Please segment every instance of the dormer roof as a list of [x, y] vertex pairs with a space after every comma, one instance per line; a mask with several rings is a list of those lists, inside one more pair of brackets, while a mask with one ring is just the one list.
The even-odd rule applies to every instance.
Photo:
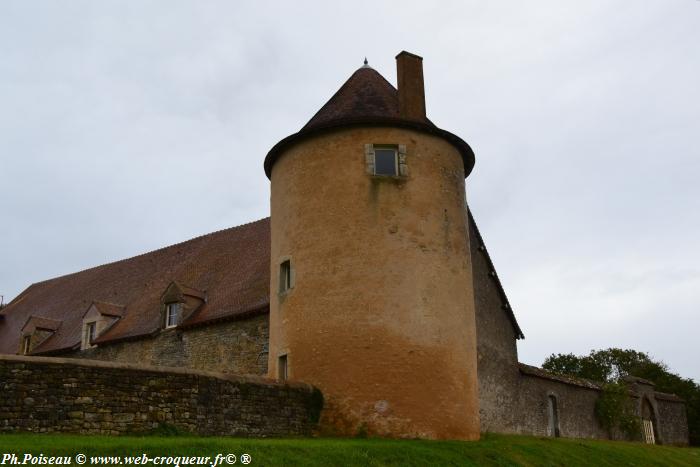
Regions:
[[33, 315], [28, 317], [22, 329], [23, 333], [29, 332], [33, 332], [35, 330], [41, 330], [55, 332], [61, 326], [61, 321]]
[[93, 301], [89, 308], [87, 309], [85, 315], [93, 305], [101, 315], [113, 317], [122, 317], [125, 311], [125, 306], [108, 302], [98, 301]]
[[171, 301], [182, 301], [185, 296], [193, 297], [198, 299], [204, 301], [206, 297], [206, 293], [197, 289], [182, 284], [176, 281], [172, 281], [165, 290], [165, 291], [161, 297], [163, 303]]

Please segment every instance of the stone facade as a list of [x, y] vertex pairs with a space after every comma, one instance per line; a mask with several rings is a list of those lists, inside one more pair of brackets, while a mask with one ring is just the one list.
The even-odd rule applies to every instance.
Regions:
[[477, 342], [477, 359], [481, 429], [484, 432], [518, 433], [519, 417], [513, 410], [513, 399], [518, 390], [519, 378], [516, 338], [516, 332], [504, 308], [506, 303], [499, 292], [498, 280], [488, 258], [487, 253], [474, 223], [470, 221], [470, 245], [475, 295]]
[[[508, 303], [502, 290], [476, 225], [472, 222], [470, 226], [471, 252], [475, 296], [477, 336], [479, 399], [481, 430], [487, 432], [522, 434], [538, 436], [559, 436], [573, 438], [590, 438], [607, 439], [611, 436], [599, 423], [595, 415], [596, 402], [600, 394], [600, 386], [595, 383], [552, 375], [542, 370], [518, 363], [516, 340], [518, 330], [509, 318]], [[665, 444], [688, 445], [688, 430], [685, 404], [675, 396], [655, 392], [652, 386], [643, 380], [628, 378], [638, 414], [642, 416], [642, 400], [647, 399], [652, 407], [656, 441]], [[551, 426], [550, 397], [556, 401], [557, 421], [554, 433]], [[622, 434], [616, 433], [614, 439], [627, 439]]]
[[[199, 434], [285, 435], [309, 433], [318, 410], [319, 393], [308, 386], [275, 384], [274, 379], [290, 379], [316, 385], [327, 398], [320, 425], [326, 433], [352, 435], [359, 432], [394, 437], [477, 439], [481, 431], [603, 439], [609, 436], [596, 421], [594, 408], [601, 391], [597, 384], [553, 375], [518, 362], [516, 340], [523, 337], [466, 202], [465, 181], [475, 163], [470, 145], [426, 119], [422, 58], [404, 51], [397, 56], [398, 90], [368, 65], [361, 67], [300, 131], [278, 142], [265, 157], [264, 168], [271, 181], [271, 218], [217, 232], [146, 254], [31, 285], [0, 314], [0, 352], [75, 357], [71, 360], [0, 356], [0, 429], [120, 434], [148, 430], [164, 422]], [[653, 422], [655, 438], [662, 443], [687, 444], [688, 436], [684, 403], [673, 396], [657, 393], [647, 381], [630, 381], [640, 417]], [[232, 375], [268, 375], [269, 381]]]
[[[336, 433], [352, 435], [361, 429], [373, 434], [403, 437], [478, 439], [479, 429], [474, 311], [463, 161], [458, 149], [443, 139], [407, 129], [359, 127], [334, 131], [301, 141], [280, 155], [272, 170], [271, 195], [270, 377], [278, 377], [277, 359], [285, 354], [289, 378], [314, 384], [323, 392], [328, 404], [321, 424]], [[406, 147], [407, 176], [381, 177], [366, 173], [366, 144], [391, 144]], [[296, 275], [294, 288], [279, 295], [280, 263], [289, 258]]]
[[267, 312], [256, 316], [244, 319], [231, 320], [187, 329], [172, 328], [163, 330], [151, 337], [114, 343], [62, 354], [69, 357], [158, 366], [191, 368], [243, 375], [265, 375], [267, 371], [269, 327], [269, 318]]
[[307, 435], [314, 429], [322, 406], [322, 398], [317, 390], [306, 384], [282, 384], [260, 378], [244, 377], [199, 371], [137, 366], [84, 360], [37, 357], [0, 356], [0, 381], [2, 393], [0, 400], [0, 431], [62, 432], [118, 435], [152, 430], [164, 424], [189, 432], [201, 435], [272, 436]]

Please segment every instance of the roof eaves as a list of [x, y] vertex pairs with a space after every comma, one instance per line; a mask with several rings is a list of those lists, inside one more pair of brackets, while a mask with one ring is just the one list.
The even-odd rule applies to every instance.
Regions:
[[29, 354], [32, 356], [42, 356], [59, 354], [64, 352], [78, 350], [80, 347], [80, 343], [64, 347], [45, 350], [40, 350], [49, 339], [45, 340], [39, 347]]
[[480, 247], [484, 248], [480, 250], [484, 253], [485, 258], [490, 269], [493, 273], [493, 277], [497, 286], [497, 289], [504, 303], [504, 307], [516, 333], [516, 339], [524, 339], [525, 337], [518, 323], [503, 287], [501, 283], [491, 258], [489, 254], [477, 225], [474, 219], [470, 208], [467, 207], [469, 222], [472, 224], [477, 235], [477, 239]]
[[121, 336], [116, 338], [106, 339], [99, 337], [92, 342], [95, 344], [101, 345], [106, 344], [111, 344], [148, 338], [152, 338], [156, 336], [160, 333], [161, 329], [157, 327], [157, 329], [125, 336]]
[[470, 174], [474, 166], [475, 158], [474, 153], [470, 146], [460, 137], [436, 126], [429, 121], [421, 121], [390, 117], [359, 117], [334, 120], [328, 123], [301, 130], [281, 140], [271, 148], [264, 160], [264, 169], [268, 179], [271, 179], [272, 167], [281, 153], [309, 137], [358, 126], [383, 127], [393, 127], [404, 128], [440, 137], [448, 141], [459, 151], [463, 161], [465, 178]]
[[242, 311], [232, 312], [212, 318], [200, 321], [196, 321], [194, 314], [183, 323], [178, 325], [177, 329], [185, 330], [227, 321], [234, 321], [246, 319], [255, 316], [267, 313], [269, 313], [269, 303], [266, 304], [252, 307]]

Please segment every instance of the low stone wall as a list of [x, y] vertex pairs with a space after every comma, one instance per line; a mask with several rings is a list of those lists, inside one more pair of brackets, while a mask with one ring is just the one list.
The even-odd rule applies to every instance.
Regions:
[[558, 380], [539, 375], [521, 364], [521, 375], [519, 384], [518, 399], [519, 404], [516, 410], [519, 416], [518, 433], [539, 436], [552, 436], [548, 431], [549, 424], [548, 397], [552, 396], [556, 397], [558, 425], [560, 436], [570, 438], [582, 438], [605, 439], [610, 437], [607, 432], [598, 422], [595, 415], [595, 405], [600, 393], [599, 389], [592, 385], [568, 383], [565, 378]]
[[[595, 415], [595, 406], [601, 392], [601, 386], [591, 381], [555, 375], [529, 365], [519, 364], [520, 376], [518, 390], [518, 401], [513, 410], [516, 415], [518, 422], [512, 432], [538, 436], [552, 436], [548, 429], [550, 424], [548, 405], [548, 397], [553, 396], [556, 400], [559, 435], [563, 437], [610, 439], [610, 433], [601, 426]], [[637, 415], [642, 416], [642, 400], [647, 399], [654, 412], [653, 421], [656, 433], [656, 442], [660, 444], [681, 445], [688, 445], [688, 429], [685, 402], [674, 395], [654, 391], [653, 385], [638, 378], [631, 378], [636, 381], [629, 384], [630, 393]], [[643, 441], [642, 432], [636, 438], [617, 431], [613, 435], [614, 440]]]
[[297, 383], [284, 384], [261, 378], [244, 377], [186, 369], [146, 367], [88, 360], [0, 355], [0, 431], [62, 432], [115, 435], [148, 431], [166, 425], [201, 435], [271, 436], [308, 435], [315, 428], [322, 405], [322, 396], [318, 390], [309, 385]]

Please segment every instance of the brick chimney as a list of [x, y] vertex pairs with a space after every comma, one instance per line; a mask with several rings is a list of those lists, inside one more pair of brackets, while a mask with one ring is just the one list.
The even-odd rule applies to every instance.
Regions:
[[398, 97], [399, 103], [399, 117], [416, 120], [426, 120], [426, 115], [422, 58], [416, 55], [405, 51], [403, 51], [396, 56], [397, 66]]

